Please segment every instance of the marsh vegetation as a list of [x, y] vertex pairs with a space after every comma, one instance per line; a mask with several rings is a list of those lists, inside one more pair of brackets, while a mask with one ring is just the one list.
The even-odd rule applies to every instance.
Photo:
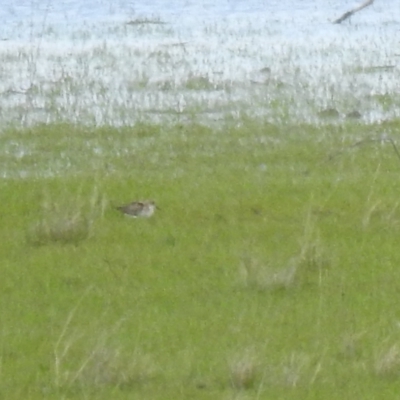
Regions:
[[[317, 127], [307, 125], [279, 126], [251, 119], [218, 130], [198, 124], [172, 125], [140, 125], [129, 128], [84, 128], [71, 125], [52, 125], [2, 133], [2, 149], [16, 142], [29, 151], [15, 163], [15, 155], [2, 156], [3, 174], [8, 177], [1, 182], [2, 234], [1, 251], [2, 356], [1, 391], [9, 397], [52, 398], [158, 398], [341, 398], [353, 396], [395, 398], [399, 372], [398, 331], [399, 232], [400, 221], [397, 180], [400, 163], [390, 143], [372, 141], [362, 146], [352, 146], [362, 136], [378, 137], [382, 132], [395, 137], [400, 122], [366, 126], [350, 123]], [[127, 220], [111, 206], [130, 197], [154, 197], [163, 209], [149, 219]], [[68, 168], [59, 160], [61, 153]]]
[[[400, 371], [399, 306], [400, 258], [399, 159], [397, 136], [400, 129], [396, 38], [391, 21], [375, 36], [362, 25], [342, 24], [332, 36], [314, 30], [315, 18], [305, 10], [307, 28], [288, 32], [284, 13], [272, 20], [253, 17], [257, 13], [201, 20], [195, 26], [189, 17], [179, 26], [163, 16], [133, 15], [97, 26], [54, 24], [48, 9], [39, 27], [31, 25], [30, 36], [23, 41], [23, 23], [1, 47], [0, 213], [2, 217], [0, 251], [0, 396], [9, 399], [333, 399], [398, 399]], [[114, 206], [141, 199], [153, 199], [160, 208], [151, 218], [126, 219]], [[64, 40], [62, 49], [53, 45]]]

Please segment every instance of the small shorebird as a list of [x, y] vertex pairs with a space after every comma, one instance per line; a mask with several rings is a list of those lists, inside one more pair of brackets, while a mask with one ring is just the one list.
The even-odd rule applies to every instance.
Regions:
[[153, 215], [157, 207], [154, 201], [135, 201], [124, 206], [115, 207], [125, 215], [131, 217], [135, 218], [139, 217], [143, 217], [147, 218]]

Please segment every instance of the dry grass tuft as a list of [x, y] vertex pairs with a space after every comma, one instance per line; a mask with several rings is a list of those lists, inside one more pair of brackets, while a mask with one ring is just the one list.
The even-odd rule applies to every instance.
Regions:
[[246, 286], [257, 288], [259, 290], [272, 290], [287, 289], [294, 285], [297, 270], [297, 266], [294, 259], [290, 260], [287, 266], [279, 268], [273, 267], [269, 264], [265, 264], [255, 257], [245, 256], [242, 260], [240, 267], [240, 275]]
[[310, 370], [310, 359], [304, 354], [292, 353], [289, 358], [282, 366], [282, 371], [283, 385], [291, 387], [295, 387], [309, 374]]
[[319, 237], [303, 243], [299, 256], [296, 258], [297, 272], [297, 276], [299, 284], [307, 284], [318, 281], [320, 284], [328, 263], [325, 256], [323, 248], [320, 242]]
[[314, 222], [311, 221], [311, 214], [309, 211], [305, 225], [304, 233], [300, 243], [300, 251], [295, 262], [297, 266], [297, 280], [300, 285], [308, 284], [317, 282], [320, 285], [329, 263], [325, 253], [325, 250], [322, 244], [317, 230], [316, 230]]
[[[151, 357], [143, 353], [137, 348], [130, 352], [108, 346], [107, 342], [119, 328], [124, 320], [120, 320], [109, 330], [100, 332], [99, 336], [94, 338], [92, 333], [82, 331], [72, 328], [72, 322], [79, 308], [91, 290], [91, 287], [83, 294], [76, 305], [70, 312], [54, 347], [54, 375], [56, 387], [71, 387], [75, 385], [97, 387], [105, 386], [128, 387], [145, 382], [155, 376], [157, 369]], [[96, 331], [95, 327], [91, 327], [90, 332]], [[93, 344], [88, 345], [88, 341]]]
[[304, 234], [301, 240], [299, 254], [284, 262], [274, 261], [266, 261], [251, 255], [242, 256], [239, 271], [241, 279], [247, 286], [256, 288], [259, 290], [285, 290], [294, 287], [317, 282], [321, 284], [322, 279], [329, 263], [318, 235], [314, 231], [314, 227], [308, 218], [305, 228]]
[[89, 200], [85, 199], [76, 199], [66, 202], [65, 200], [55, 201], [47, 200], [43, 202], [41, 209], [41, 218], [28, 229], [27, 236], [27, 241], [31, 244], [37, 246], [45, 245], [50, 243], [77, 244], [91, 236], [93, 224], [96, 218], [104, 215], [105, 208], [107, 202], [103, 197], [99, 196], [96, 189]]
[[81, 368], [76, 372], [69, 375], [72, 379], [71, 384], [74, 380], [84, 386], [107, 386], [130, 387], [137, 384], [143, 383], [155, 376], [157, 370], [155, 364], [150, 356], [136, 352], [132, 354], [104, 347], [96, 349], [88, 356], [87, 361], [83, 363]]
[[68, 212], [60, 214], [55, 214], [44, 217], [33, 226], [28, 233], [28, 241], [32, 244], [38, 246], [47, 244], [51, 242], [68, 243], [76, 244], [90, 236], [90, 232], [91, 222], [80, 213], [80, 211], [74, 212], [76, 213]]
[[230, 378], [231, 385], [236, 389], [241, 390], [254, 388], [260, 376], [260, 367], [259, 363], [254, 355], [247, 351], [245, 353], [235, 357], [229, 364]]
[[396, 377], [400, 376], [400, 349], [398, 345], [399, 344], [395, 344], [390, 347], [382, 351], [377, 358], [375, 364], [375, 370], [378, 375], [383, 376], [391, 376]]

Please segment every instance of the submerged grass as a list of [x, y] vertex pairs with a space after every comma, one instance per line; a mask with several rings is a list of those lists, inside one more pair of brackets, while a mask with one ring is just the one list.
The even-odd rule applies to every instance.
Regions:
[[[365, 137], [378, 138], [383, 134], [395, 140], [400, 125], [398, 121], [368, 127], [349, 122], [341, 126], [276, 126], [243, 117], [241, 124], [217, 130], [197, 124], [163, 126], [142, 124], [131, 128], [85, 128], [69, 125], [38, 126], [30, 129], [5, 131], [0, 138], [2, 179], [0, 186], [2, 225], [0, 299], [0, 397], [40, 399], [46, 398], [145, 399], [285, 398], [290, 399], [397, 398], [399, 362], [398, 340], [400, 307], [397, 298], [400, 280], [398, 236], [400, 227], [397, 183], [400, 162], [390, 143], [375, 141], [353, 146]], [[152, 198], [161, 207], [151, 219], [126, 219], [112, 207], [125, 201]]]

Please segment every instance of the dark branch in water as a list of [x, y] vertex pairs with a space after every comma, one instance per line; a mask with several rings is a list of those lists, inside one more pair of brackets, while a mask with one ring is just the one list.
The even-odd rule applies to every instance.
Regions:
[[375, 0], [367, 0], [366, 2], [355, 8], [345, 13], [339, 18], [332, 22], [335, 24], [339, 24], [351, 16], [355, 13], [371, 5], [374, 1]]

